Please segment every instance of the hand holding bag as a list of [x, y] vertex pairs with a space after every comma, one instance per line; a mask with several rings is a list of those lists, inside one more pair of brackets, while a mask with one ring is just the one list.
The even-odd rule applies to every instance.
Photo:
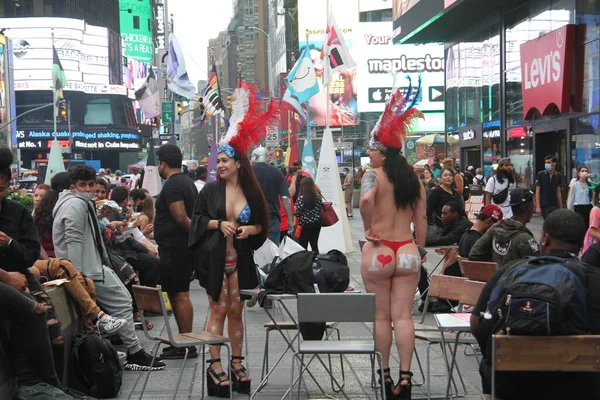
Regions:
[[321, 214], [322, 224], [323, 227], [328, 227], [333, 225], [339, 221], [339, 219], [332, 205], [332, 202], [327, 202], [322, 195], [321, 198], [323, 200], [320, 213]]

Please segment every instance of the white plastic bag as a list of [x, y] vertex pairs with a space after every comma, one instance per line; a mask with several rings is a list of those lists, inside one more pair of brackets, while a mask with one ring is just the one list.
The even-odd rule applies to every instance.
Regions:
[[279, 259], [282, 260], [291, 255], [301, 251], [304, 251], [305, 249], [290, 237], [286, 236], [281, 243], [279, 247]]
[[273, 242], [271, 240], [267, 239], [264, 243], [259, 249], [254, 252], [254, 258], [255, 264], [261, 268], [266, 265], [270, 266], [274, 259], [278, 256], [279, 252], [277, 245]]

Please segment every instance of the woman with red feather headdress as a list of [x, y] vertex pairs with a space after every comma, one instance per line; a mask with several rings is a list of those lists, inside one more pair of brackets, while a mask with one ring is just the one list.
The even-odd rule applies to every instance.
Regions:
[[[368, 152], [372, 169], [367, 170], [362, 178], [360, 208], [367, 241], [362, 250], [361, 272], [367, 292], [376, 294], [376, 349], [382, 356], [382, 364], [379, 373], [389, 399], [411, 399], [411, 359], [414, 347], [414, 326], [412, 320], [412, 307], [422, 261], [417, 246], [424, 246], [427, 227], [425, 190], [413, 168], [401, 154], [401, 149], [411, 123], [416, 118], [423, 117], [420, 112], [407, 103], [410, 95], [404, 96], [397, 89], [392, 95], [371, 135]], [[400, 360], [400, 376], [398, 385], [394, 386], [389, 367], [389, 362], [392, 340], [392, 323]], [[411, 230], [411, 222], [415, 227], [416, 241]]]
[[195, 249], [195, 270], [201, 286], [205, 288], [209, 297], [210, 313], [206, 328], [210, 334], [223, 335], [225, 317], [228, 321], [228, 335], [231, 340], [231, 359], [230, 363], [231, 377], [227, 376], [220, 357], [220, 346], [210, 346], [211, 361], [207, 373], [208, 396], [229, 397], [229, 385], [233, 384], [234, 390], [243, 393], [250, 393], [250, 375], [242, 363], [242, 346], [244, 330], [242, 319], [242, 312], [245, 299], [240, 294], [240, 289], [251, 289], [258, 286], [253, 257], [253, 252], [263, 244], [268, 236], [269, 224], [267, 203], [255, 176], [247, 155], [250, 146], [259, 142], [278, 117], [278, 103], [272, 100], [266, 112], [262, 111], [257, 103], [255, 88], [243, 82], [241, 87], [235, 90], [230, 125], [226, 134], [219, 144], [217, 166], [219, 178], [216, 182], [207, 183], [199, 194], [192, 219], [189, 245]]

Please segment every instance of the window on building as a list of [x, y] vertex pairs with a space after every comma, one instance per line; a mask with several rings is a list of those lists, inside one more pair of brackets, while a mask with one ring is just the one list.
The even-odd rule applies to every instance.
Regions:
[[133, 28], [136, 29], [140, 29], [140, 20], [139, 16], [133, 16]]
[[87, 103], [84, 120], [84, 125], [111, 125], [114, 123], [112, 110], [111, 103], [109, 98], [98, 98], [91, 100]]

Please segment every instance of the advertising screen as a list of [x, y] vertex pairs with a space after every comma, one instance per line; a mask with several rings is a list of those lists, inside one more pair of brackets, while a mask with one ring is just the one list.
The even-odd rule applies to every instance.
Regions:
[[150, 0], [119, 0], [120, 18], [120, 30], [125, 44], [124, 51], [125, 57], [141, 61], [151, 61], [154, 54], [152, 32], [152, 10]]
[[395, 20], [404, 14], [411, 8], [421, 1], [422, 0], [393, 0], [392, 11], [392, 19]]
[[[437, 44], [413, 45], [393, 45], [391, 35], [391, 24], [387, 22], [377, 22], [373, 23], [360, 23], [356, 30], [357, 76], [358, 112], [382, 112], [393, 88], [398, 87], [405, 92], [408, 88], [409, 82], [407, 76], [411, 78], [414, 88], [418, 85], [419, 75], [422, 80], [422, 93], [416, 108], [428, 113], [439, 112], [442, 116], [439, 130], [443, 130], [444, 94], [444, 46]], [[424, 130], [438, 130], [437, 125], [440, 121], [440, 117], [430, 114], [425, 117], [426, 122], [419, 122]]]
[[[5, 28], [5, 35], [12, 39], [14, 56], [14, 84], [15, 90], [49, 90], [52, 86], [52, 45], [54, 45], [68, 80], [68, 84], [65, 90], [81, 91], [86, 93], [127, 94], [127, 88], [122, 85], [110, 85], [110, 79], [108, 33], [106, 28], [89, 25], [82, 20], [63, 18], [7, 18], [2, 20]], [[54, 33], [54, 42], [51, 40]]]
[[[321, 76], [322, 68], [320, 57], [327, 24], [327, 15], [326, 2], [321, 0], [298, 0], [298, 26], [300, 49], [300, 54], [308, 44], [313, 62], [317, 71], [317, 79], [319, 83], [320, 92], [310, 99], [310, 120], [315, 122], [316, 126], [324, 126], [327, 106], [330, 110], [330, 126], [346, 126], [357, 125], [359, 118], [357, 106], [357, 85], [356, 68], [336, 73], [329, 85], [330, 97], [326, 99], [326, 89], [322, 84]], [[350, 53], [355, 61], [357, 57], [355, 45], [356, 35], [356, 30], [359, 24], [358, 0], [330, 0], [331, 8], [338, 26], [341, 31]]]
[[[71, 143], [74, 150], [114, 150], [118, 151], [127, 150], [138, 150], [141, 148], [140, 143], [140, 133], [121, 133], [106, 131], [93, 131], [85, 132], [77, 131], [69, 133], [68, 131], [58, 131], [57, 138], [61, 147], [71, 147]], [[19, 130], [16, 132], [17, 140], [17, 147], [21, 149], [34, 150], [39, 151], [50, 150], [53, 139], [53, 132], [42, 130]]]
[[365, 12], [379, 10], [392, 9], [392, 0], [359, 0], [359, 12]]

